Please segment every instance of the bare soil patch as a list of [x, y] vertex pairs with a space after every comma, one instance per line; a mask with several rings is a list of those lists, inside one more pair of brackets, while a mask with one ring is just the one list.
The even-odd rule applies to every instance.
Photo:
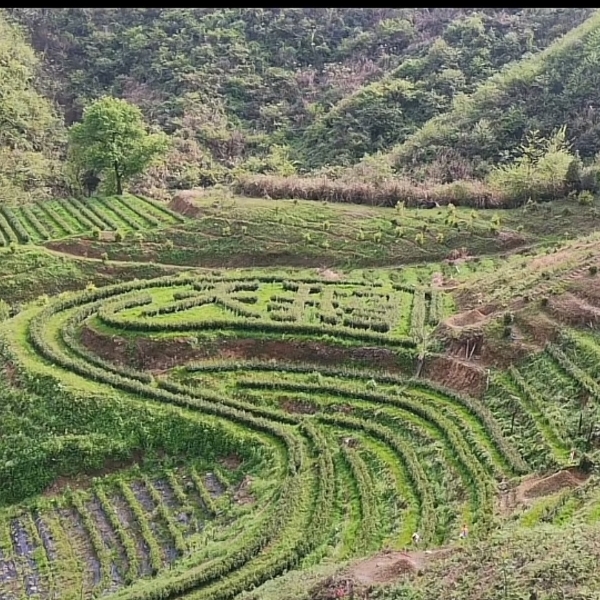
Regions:
[[235, 502], [242, 505], [251, 504], [255, 502], [255, 498], [250, 491], [250, 487], [252, 482], [252, 478], [250, 476], [246, 475], [241, 482], [233, 495]]
[[451, 327], [457, 328], [470, 327], [475, 325], [480, 326], [485, 322], [489, 321], [491, 316], [500, 310], [496, 304], [488, 304], [475, 309], [469, 310], [455, 315], [446, 320], [445, 324]]
[[296, 399], [290, 398], [284, 398], [279, 401], [283, 409], [290, 413], [301, 414], [314, 414], [317, 412], [317, 408], [312, 404], [308, 402], [303, 402]]
[[90, 487], [94, 477], [101, 477], [122, 470], [135, 464], [141, 463], [143, 459], [143, 454], [139, 451], [134, 451], [128, 459], [124, 460], [109, 460], [105, 462], [102, 468], [85, 472], [74, 476], [63, 476], [59, 477], [49, 486], [44, 490], [43, 495], [47, 497], [53, 497], [59, 495], [68, 487], [72, 489], [81, 489]]
[[2, 371], [6, 379], [12, 387], [20, 388], [22, 384], [16, 367], [10, 362], [6, 362], [3, 366]]
[[555, 341], [560, 330], [560, 326], [552, 320], [543, 312], [533, 312], [525, 311], [515, 315], [515, 322], [518, 323], [519, 327], [531, 342], [538, 345], [538, 349], [542, 350], [546, 343]]
[[326, 280], [333, 281], [338, 281], [343, 277], [337, 272], [327, 268], [322, 269], [318, 269], [317, 272], [319, 276]]
[[45, 246], [52, 250], [86, 258], [95, 258], [100, 259], [102, 254], [100, 249], [92, 247], [92, 241], [84, 239], [69, 239], [71, 240], [51, 241], [46, 243]]
[[570, 293], [566, 293], [558, 296], [550, 297], [547, 308], [551, 315], [560, 321], [567, 324], [577, 326], [589, 326], [596, 328], [600, 323], [600, 309], [590, 304], [585, 300], [578, 297]]
[[459, 285], [456, 281], [451, 278], [447, 279], [442, 273], [437, 272], [432, 275], [431, 284], [431, 288], [435, 289], [447, 291], [453, 290], [459, 287]]
[[189, 361], [215, 358], [243, 360], [247, 359], [282, 360], [321, 364], [339, 365], [344, 362], [354, 362], [364, 364], [377, 369], [392, 372], [402, 372], [395, 353], [389, 349], [373, 347], [343, 347], [308, 341], [297, 341], [265, 340], [250, 338], [224, 339], [196, 344], [190, 338], [153, 338], [141, 337], [133, 339], [107, 335], [85, 325], [81, 331], [81, 341], [90, 350], [99, 356], [114, 363], [150, 371], [163, 371]]
[[522, 483], [519, 489], [519, 495], [524, 498], [531, 499], [551, 495], [567, 488], [574, 489], [585, 483], [590, 476], [575, 468], [560, 471], [547, 477], [541, 478], [536, 478]]
[[465, 392], [474, 397], [481, 397], [485, 391], [486, 385], [486, 372], [481, 366], [449, 356], [438, 356], [426, 359], [421, 374], [424, 377], [451, 389], [461, 392]]
[[168, 205], [170, 209], [185, 216], [196, 217], [201, 211], [200, 207], [193, 202], [194, 199], [201, 198], [206, 195], [200, 190], [183, 190], [176, 194]]
[[512, 249], [517, 248], [522, 246], [526, 243], [526, 239], [521, 235], [513, 231], [504, 230], [499, 232], [498, 237], [499, 240], [503, 249]]
[[519, 509], [531, 505], [531, 501], [538, 498], [555, 494], [566, 489], [575, 489], [585, 483], [590, 475], [583, 472], [576, 467], [571, 467], [548, 476], [530, 476], [517, 485], [503, 489], [498, 497], [498, 509], [502, 515], [509, 516]]
[[356, 562], [337, 574], [329, 577], [321, 582], [310, 591], [310, 600], [332, 600], [340, 598], [367, 598], [369, 593], [375, 586], [389, 584], [397, 581], [402, 578], [407, 577], [420, 573], [433, 561], [447, 556], [455, 550], [451, 548], [442, 548], [437, 550], [404, 552], [398, 551], [385, 551], [360, 561]]
[[467, 259], [470, 256], [467, 247], [461, 248], [455, 248], [447, 255], [446, 260], [450, 263], [454, 264], [459, 261]]
[[243, 461], [242, 457], [236, 454], [231, 454], [227, 456], [222, 458], [218, 461], [221, 465], [230, 470], [236, 470], [242, 465]]
[[600, 275], [592, 277], [585, 275], [580, 278], [574, 280], [569, 284], [568, 289], [576, 295], [583, 298], [588, 302], [596, 307], [600, 307]]

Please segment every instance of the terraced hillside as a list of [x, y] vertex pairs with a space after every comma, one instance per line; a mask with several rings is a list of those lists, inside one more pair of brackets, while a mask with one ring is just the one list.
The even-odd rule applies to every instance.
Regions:
[[[309, 568], [328, 558], [340, 561], [379, 550], [407, 548], [416, 529], [427, 549], [454, 543], [464, 522], [475, 540], [485, 540], [502, 526], [518, 504], [518, 483], [524, 475], [576, 466], [571, 451], [588, 456], [596, 445], [594, 408], [600, 398], [596, 369], [600, 340], [594, 333], [568, 328], [529, 358], [506, 369], [491, 368], [484, 386], [461, 393], [432, 383], [438, 359], [478, 370], [473, 361], [484, 358], [480, 346], [463, 359], [434, 334], [442, 322], [455, 329], [465, 325], [453, 314], [454, 301], [442, 287], [416, 285], [411, 274], [383, 271], [315, 276], [262, 272], [190, 272], [61, 294], [48, 302], [34, 303], [2, 325], [5, 386], [30, 389], [52, 404], [49, 439], [37, 452], [13, 450], [0, 475], [14, 484], [2, 490], [0, 518], [0, 590], [4, 597], [90, 598], [105, 594], [118, 599], [231, 598], [289, 570]], [[577, 488], [589, 475], [574, 469], [570, 480]], [[536, 508], [523, 525], [535, 523], [541, 513]], [[72, 479], [77, 472], [91, 472], [96, 478]], [[570, 511], [593, 509], [582, 500]], [[557, 507], [571, 501], [567, 491]], [[498, 313], [501, 322], [516, 323]]]
[[70, 198], [26, 204], [12, 208], [4, 204], [0, 209], [0, 246], [32, 243], [37, 244], [47, 241], [88, 234], [95, 230], [119, 232], [123, 234], [173, 225], [184, 220], [182, 216], [170, 210], [163, 204], [150, 199], [127, 194], [123, 196], [78, 199]]

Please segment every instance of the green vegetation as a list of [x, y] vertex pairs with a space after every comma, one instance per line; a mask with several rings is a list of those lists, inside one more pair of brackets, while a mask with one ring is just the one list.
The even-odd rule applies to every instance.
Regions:
[[[61, 581], [61, 597], [109, 593], [117, 598], [193, 597], [228, 598], [290, 570], [311, 569], [330, 556], [339, 563], [383, 548], [408, 549], [415, 529], [427, 548], [454, 544], [462, 523], [469, 523], [474, 548], [504, 547], [512, 539], [506, 514], [497, 508], [498, 486], [515, 486], [522, 476], [569, 466], [572, 448], [588, 467], [594, 459], [593, 412], [580, 406], [579, 391], [600, 397], [593, 375], [600, 342], [573, 329], [545, 350], [508, 369], [495, 369], [487, 385], [477, 394], [454, 391], [431, 381], [436, 362], [446, 355], [438, 324], [451, 321], [453, 302], [445, 291], [431, 287], [431, 269], [425, 267], [340, 273], [333, 280], [309, 271], [188, 271], [72, 292], [31, 303], [0, 327], [3, 340], [2, 480], [12, 482], [2, 490], [0, 520], [23, 545], [3, 546], [3, 561], [21, 566], [0, 582], [2, 591], [19, 593], [32, 583], [44, 592]], [[583, 489], [560, 491], [560, 500], [543, 499], [522, 515], [522, 528], [536, 528], [542, 514], [559, 528], [593, 514], [593, 477]], [[505, 261], [505, 269], [533, 270], [541, 255]], [[468, 286], [495, 273], [468, 269], [456, 279]], [[572, 254], [586, 249], [577, 241], [563, 247]], [[521, 314], [498, 319], [504, 323], [523, 323]], [[310, 576], [295, 592], [310, 595]], [[249, 597], [271, 598], [268, 585]], [[295, 584], [291, 575], [281, 579], [282, 591]], [[523, 590], [527, 580], [511, 578], [511, 585]], [[26, 250], [19, 250], [10, 261], [23, 260]], [[39, 534], [24, 528], [31, 518]]]
[[0, 203], [4, 204], [8, 201], [24, 201], [31, 192], [40, 197], [47, 197], [57, 181], [56, 175], [60, 172], [59, 153], [61, 142], [65, 141], [61, 122], [50, 101], [40, 93], [39, 86], [35, 85], [39, 67], [39, 60], [32, 48], [28, 45], [22, 32], [8, 23], [0, 12], [0, 78], [3, 92], [0, 101], [0, 112], [2, 124], [0, 131]]
[[73, 126], [70, 131], [70, 150], [73, 163], [85, 173], [84, 179], [95, 178], [102, 182], [104, 191], [122, 195], [124, 182], [143, 172], [167, 150], [167, 140], [165, 135], [156, 133], [148, 134], [145, 130], [141, 109], [121, 99], [105, 97], [96, 101], [85, 109], [81, 122]]
[[334, 600], [438, 600], [545, 600], [597, 598], [598, 584], [600, 336], [598, 161], [594, 103], [599, 16], [595, 9], [1, 9], [0, 14], [0, 121], [0, 491], [0, 598], [54, 600]]
[[[179, 189], [231, 181], [257, 174], [284, 176], [309, 173], [336, 179], [366, 156], [430, 185], [484, 178], [493, 166], [507, 161], [529, 132], [537, 130], [545, 137], [566, 124], [568, 139], [589, 163], [598, 149], [594, 144], [594, 42], [598, 18], [593, 9], [326, 9], [92, 9], [75, 8], [54, 10], [5, 8], [6, 17], [21, 24], [33, 47], [44, 55], [38, 86], [57, 100], [68, 126], [81, 120], [85, 107], [107, 94], [139, 106], [147, 122], [169, 134], [170, 146], [164, 166], [153, 168], [131, 181], [137, 192], [158, 194], [164, 188]], [[55, 173], [57, 182], [71, 188], [79, 177], [71, 168]], [[98, 174], [87, 173], [89, 185]], [[362, 174], [370, 181], [374, 173]]]

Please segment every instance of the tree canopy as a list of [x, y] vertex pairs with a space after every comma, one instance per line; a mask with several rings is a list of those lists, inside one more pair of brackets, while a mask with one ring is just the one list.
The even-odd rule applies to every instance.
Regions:
[[82, 121], [72, 126], [70, 130], [70, 157], [74, 164], [81, 169], [81, 174], [91, 174], [102, 179], [106, 191], [122, 195], [124, 182], [140, 174], [165, 153], [168, 146], [168, 137], [163, 133], [148, 133], [141, 110], [136, 106], [122, 99], [105, 96], [93, 102], [84, 112]]

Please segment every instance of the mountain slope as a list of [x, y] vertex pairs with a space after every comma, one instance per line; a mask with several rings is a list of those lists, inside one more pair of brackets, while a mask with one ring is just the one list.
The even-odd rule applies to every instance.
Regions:
[[125, 98], [141, 106], [147, 118], [171, 134], [174, 142], [167, 169], [153, 175], [155, 185], [182, 188], [228, 180], [233, 171], [290, 173], [330, 165], [353, 164], [365, 154], [386, 150], [403, 141], [431, 118], [451, 110], [453, 98], [469, 92], [504, 65], [541, 50], [589, 16], [594, 9], [169, 9], [29, 9], [13, 8], [9, 13], [28, 29], [34, 48], [43, 53], [48, 86], [63, 109], [67, 125], [80, 118], [84, 105], [105, 92]]
[[563, 124], [567, 126], [567, 135], [583, 158], [592, 158], [600, 149], [600, 114], [597, 107], [600, 78], [600, 14], [595, 13], [592, 17], [539, 54], [510, 66], [485, 82], [472, 95], [455, 98], [453, 109], [433, 119], [391, 152], [391, 157], [398, 170], [409, 171], [420, 168], [424, 164], [432, 165], [440, 155], [450, 154], [476, 172], [485, 173], [489, 164], [497, 163], [512, 153], [529, 130], [538, 130], [545, 136]]
[[453, 98], [460, 94], [473, 92], [478, 84], [492, 75], [508, 63], [541, 50], [590, 14], [590, 10], [548, 9], [523, 9], [519, 11], [490, 9], [458, 17], [447, 24], [439, 36], [430, 40], [413, 54], [408, 54], [398, 67], [392, 70], [379, 81], [364, 86], [343, 99], [327, 112], [312, 122], [297, 143], [307, 166], [317, 167], [329, 164], [351, 164], [361, 159], [364, 154], [388, 149], [394, 144], [402, 141], [432, 117], [447, 112], [451, 107]]
[[35, 53], [27, 43], [18, 28], [10, 24], [0, 11], [0, 84], [2, 93], [0, 95], [0, 201], [10, 201], [23, 197], [30, 191], [42, 192], [55, 181], [59, 168], [53, 157], [54, 152], [60, 139], [60, 122], [50, 102], [39, 92], [35, 82], [39, 65]]

